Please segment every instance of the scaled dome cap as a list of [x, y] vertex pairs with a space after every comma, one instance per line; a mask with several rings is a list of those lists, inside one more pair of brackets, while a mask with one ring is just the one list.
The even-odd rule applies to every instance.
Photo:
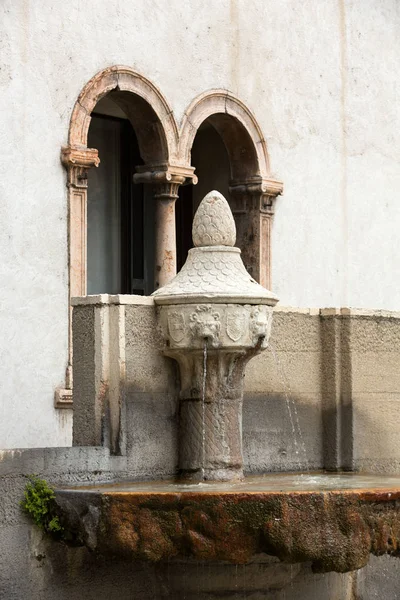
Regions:
[[200, 204], [194, 218], [192, 232], [195, 247], [189, 250], [187, 259], [181, 270], [169, 283], [155, 291], [152, 295], [156, 304], [224, 303], [237, 304], [264, 304], [273, 306], [277, 303], [278, 299], [273, 293], [256, 282], [247, 271], [240, 256], [240, 249], [234, 247], [236, 239], [236, 229], [234, 219], [228, 203], [221, 193], [212, 190], [204, 198]]
[[217, 191], [211, 191], [204, 197], [197, 210], [194, 217], [192, 229], [192, 236], [194, 247], [225, 246], [234, 246], [236, 241], [236, 225], [231, 210], [227, 201], [222, 194]]

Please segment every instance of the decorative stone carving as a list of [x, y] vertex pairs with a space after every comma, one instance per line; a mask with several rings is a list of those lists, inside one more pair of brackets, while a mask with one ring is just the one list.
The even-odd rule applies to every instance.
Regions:
[[250, 346], [256, 344], [261, 337], [261, 348], [267, 347], [272, 321], [272, 306], [265, 305], [204, 303], [202, 304], [175, 304], [159, 306], [159, 321], [162, 328], [164, 338], [169, 340], [169, 349], [179, 349], [192, 348], [203, 349], [205, 339], [210, 347], [234, 348], [239, 349], [243, 346]]
[[173, 341], [178, 342], [178, 343], [182, 341], [185, 335], [185, 320], [183, 314], [175, 310], [174, 310], [169, 313], [167, 317], [168, 321], [168, 332]]
[[190, 316], [190, 327], [193, 338], [199, 338], [204, 345], [204, 340], [214, 346], [218, 345], [221, 326], [219, 311], [215, 311], [213, 305], [198, 305]]
[[194, 246], [198, 247], [209, 246], [234, 246], [236, 239], [236, 228], [232, 213], [227, 202], [223, 196], [217, 192], [212, 192], [206, 196], [204, 200], [199, 207], [194, 218], [192, 232]]
[[243, 478], [243, 465], [241, 428], [244, 370], [248, 361], [267, 346], [270, 333], [273, 307], [278, 300], [272, 293], [261, 286], [247, 273], [240, 257], [240, 250], [232, 246], [235, 241], [235, 224], [228, 204], [220, 193], [213, 191], [204, 198], [194, 218], [193, 236], [196, 247], [190, 250], [186, 263], [173, 280], [153, 294], [159, 313], [159, 320], [166, 343], [164, 353], [178, 361], [181, 377], [180, 440], [179, 466], [181, 479], [194, 480], [233, 480]]
[[[240, 256], [240, 250], [229, 243], [235, 242], [235, 227], [231, 211], [227, 202], [219, 192], [213, 191], [208, 194], [200, 205], [194, 219], [193, 230], [196, 247], [189, 250], [187, 261], [175, 278], [161, 289], [155, 292], [154, 296], [158, 304], [184, 303], [201, 302], [207, 297], [218, 303], [241, 302], [251, 304], [259, 303], [273, 305], [277, 302], [277, 298], [270, 292], [257, 283], [246, 270]], [[229, 214], [225, 221], [218, 221], [219, 225], [218, 233], [215, 223], [215, 216], [218, 212], [221, 216]], [[224, 240], [225, 245], [215, 245], [215, 239]], [[207, 223], [211, 229], [211, 234], [205, 233], [204, 228]], [[213, 245], [208, 246], [204, 245], [208, 238]], [[215, 208], [217, 203], [219, 207], [216, 212]]]
[[245, 320], [245, 315], [244, 311], [235, 306], [227, 309], [226, 314], [226, 332], [228, 336], [231, 340], [235, 342], [239, 341], [242, 337], [244, 332]]
[[257, 306], [252, 308], [251, 315], [250, 326], [250, 330], [253, 336], [253, 339], [256, 340], [262, 337], [268, 340], [271, 332], [272, 322], [272, 311], [268, 311], [266, 306]]

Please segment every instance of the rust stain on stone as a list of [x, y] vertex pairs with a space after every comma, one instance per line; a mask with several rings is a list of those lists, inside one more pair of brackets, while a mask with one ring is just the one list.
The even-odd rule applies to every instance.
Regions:
[[[247, 563], [254, 554], [263, 553], [276, 556], [287, 563], [311, 562], [314, 570], [319, 572], [334, 571], [345, 572], [361, 568], [367, 564], [370, 553], [381, 555], [387, 553], [395, 556], [400, 553], [400, 490], [347, 490], [315, 492], [178, 492], [106, 492], [101, 495], [101, 515], [96, 530], [97, 552], [128, 557], [132, 560], [162, 561], [179, 556], [189, 556], [199, 560], [224, 560], [239, 564]], [[73, 506], [73, 494], [69, 493], [67, 506]], [[99, 494], [92, 494], [99, 502]], [[83, 518], [81, 527], [87, 527]]]

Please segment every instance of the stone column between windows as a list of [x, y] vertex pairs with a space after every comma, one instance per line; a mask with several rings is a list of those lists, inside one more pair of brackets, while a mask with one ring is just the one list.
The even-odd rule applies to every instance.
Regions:
[[176, 275], [177, 267], [176, 235], [175, 214], [175, 204], [178, 197], [178, 190], [180, 185], [184, 183], [185, 178], [181, 176], [171, 176], [171, 181], [167, 181], [156, 186], [154, 195], [155, 201], [155, 216], [156, 220], [155, 241], [155, 270], [154, 275], [155, 279], [154, 283], [156, 289], [165, 285]]
[[134, 175], [134, 183], [148, 183], [153, 185], [155, 205], [155, 258], [154, 285], [155, 289], [164, 286], [176, 275], [177, 267], [176, 233], [175, 214], [175, 204], [178, 197], [179, 186], [186, 182], [197, 183], [197, 178], [192, 167], [149, 171], [147, 166], [138, 168], [139, 172]]
[[268, 289], [271, 287], [271, 233], [275, 199], [283, 190], [283, 183], [270, 179], [259, 179], [240, 182], [232, 182], [229, 189], [231, 197], [231, 207], [235, 218], [237, 230], [237, 240], [236, 244], [242, 251], [242, 257], [246, 268], [255, 280]]
[[69, 318], [68, 341], [68, 365], [66, 371], [66, 379], [65, 388], [57, 388], [55, 392], [55, 407], [60, 408], [72, 408], [72, 317], [71, 298], [86, 295], [87, 242], [87, 190], [88, 170], [93, 166], [97, 167], [100, 162], [97, 149], [81, 148], [71, 146], [62, 148], [61, 157], [62, 163], [67, 170], [68, 206], [68, 257], [69, 279]]

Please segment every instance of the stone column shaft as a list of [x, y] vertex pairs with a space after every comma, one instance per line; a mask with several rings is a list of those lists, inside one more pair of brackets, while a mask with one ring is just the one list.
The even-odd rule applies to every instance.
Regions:
[[204, 405], [204, 437], [203, 433], [203, 404], [201, 399], [181, 401], [180, 414], [180, 420], [179, 475], [181, 479], [194, 481], [209, 480], [239, 480], [243, 478], [243, 464], [241, 426], [242, 414], [242, 398], [233, 399], [215, 398], [212, 402], [209, 398]]
[[176, 274], [177, 263], [176, 250], [175, 204], [178, 197], [178, 189], [183, 180], [179, 182], [167, 182], [156, 186], [156, 190], [154, 195], [155, 201], [155, 219], [156, 223], [155, 228], [155, 290], [163, 286], [169, 282]]
[[266, 181], [234, 183], [230, 187], [232, 207], [237, 227], [237, 244], [242, 250], [242, 258], [246, 268], [256, 281], [269, 290], [271, 286], [271, 230], [274, 211], [274, 200], [282, 191], [282, 184], [271, 180]]
[[154, 284], [155, 290], [165, 285], [176, 275], [177, 262], [176, 245], [175, 203], [178, 198], [178, 188], [186, 181], [196, 184], [198, 179], [194, 174], [194, 168], [189, 167], [162, 165], [144, 165], [137, 167], [137, 172], [134, 176], [134, 182], [154, 185], [155, 211], [155, 259]]
[[[187, 480], [234, 480], [243, 478], [242, 434], [241, 430], [242, 414], [243, 384], [245, 365], [255, 351], [246, 352], [242, 349], [227, 351], [223, 349], [210, 348], [205, 362], [203, 351], [198, 351], [184, 356], [171, 352], [180, 365], [181, 381], [179, 443], [179, 477]], [[204, 368], [206, 364], [206, 375], [204, 379]]]

